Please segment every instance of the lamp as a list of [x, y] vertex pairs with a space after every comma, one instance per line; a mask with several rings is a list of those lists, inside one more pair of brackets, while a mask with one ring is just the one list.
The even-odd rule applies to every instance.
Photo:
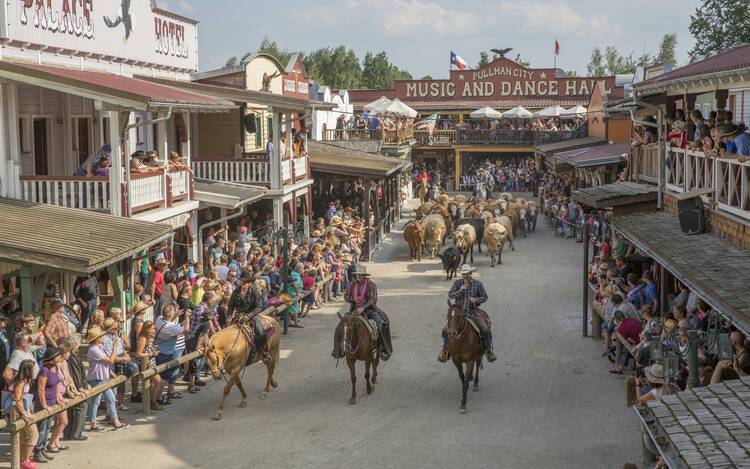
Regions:
[[664, 357], [664, 351], [662, 343], [658, 334], [652, 334], [649, 338], [649, 346], [651, 359], [654, 361], [661, 361]]
[[668, 382], [677, 376], [679, 371], [679, 361], [678, 357], [675, 352], [670, 350], [666, 354], [663, 360], [666, 377], [666, 381]]
[[732, 361], [733, 357], [733, 351], [730, 339], [730, 335], [727, 333], [720, 333], [718, 343], [718, 350], [717, 350], [720, 360], [727, 362]]

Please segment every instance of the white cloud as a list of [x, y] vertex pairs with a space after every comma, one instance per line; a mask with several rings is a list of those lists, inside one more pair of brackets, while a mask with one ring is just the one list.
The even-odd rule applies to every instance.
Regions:
[[553, 2], [513, 0], [500, 2], [499, 11], [502, 16], [515, 16], [522, 20], [524, 27], [530, 30], [561, 34], [570, 34], [579, 37], [592, 37], [596, 38], [618, 36], [622, 34], [622, 28], [618, 23], [610, 21], [608, 17], [600, 13], [596, 13], [589, 16], [583, 16], [566, 4], [561, 2]]
[[375, 20], [382, 31], [390, 35], [403, 36], [415, 34], [423, 35], [427, 33], [446, 34], [458, 34], [471, 31], [479, 25], [486, 24], [487, 20], [480, 16], [472, 13], [449, 9], [437, 3], [419, 0], [351, 0], [347, 6], [350, 12], [360, 13]]
[[168, 1], [164, 0], [156, 0], [157, 7], [171, 12], [185, 14], [194, 11], [195, 7], [187, 0]]

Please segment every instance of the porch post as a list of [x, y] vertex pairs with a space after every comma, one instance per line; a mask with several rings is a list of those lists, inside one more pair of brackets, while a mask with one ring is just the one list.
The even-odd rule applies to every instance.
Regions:
[[115, 111], [109, 111], [110, 126], [109, 127], [109, 139], [111, 143], [112, 150], [111, 157], [111, 166], [112, 170], [109, 175], [110, 183], [110, 213], [115, 216], [123, 216], [122, 209], [122, 190], [123, 178], [122, 169], [123, 165], [122, 156], [122, 141], [120, 131], [119, 112]]
[[109, 265], [107, 268], [108, 275], [114, 291], [113, 298], [113, 305], [120, 307], [123, 311], [123, 316], [125, 317], [126, 310], [123, 265], [123, 260], [117, 263]]
[[371, 257], [372, 249], [372, 228], [370, 222], [371, 198], [371, 190], [372, 184], [369, 178], [365, 184], [365, 196], [363, 213], [366, 241], [366, 249], [364, 253], [364, 261], [369, 262]]
[[12, 176], [12, 171], [10, 171], [11, 164], [9, 154], [8, 156], [4, 150], [6, 148], [5, 141], [5, 134], [6, 130], [5, 119], [5, 114], [6, 116], [4, 93], [5, 85], [0, 82], [0, 197], [8, 197], [8, 186], [10, 185], [9, 181]]
[[191, 215], [189, 222], [190, 224], [190, 229], [192, 236], [192, 243], [188, 253], [189, 260], [194, 261], [199, 261], [199, 250], [200, 248], [198, 240], [199, 236], [198, 235], [199, 230], [198, 221], [198, 215], [197, 210]]
[[272, 108], [270, 108], [272, 115], [272, 136], [273, 154], [267, 156], [269, 157], [270, 173], [270, 190], [282, 190], [281, 162], [280, 141], [280, 122], [282, 114]]
[[22, 265], [19, 270], [19, 278], [21, 294], [21, 305], [23, 313], [33, 313], [33, 281], [31, 267], [29, 266]]
[[583, 252], [582, 275], [582, 336], [587, 338], [588, 332], [588, 307], [589, 303], [588, 272], [589, 244], [590, 230], [589, 224], [584, 224], [583, 229]]
[[157, 125], [159, 143], [163, 145], [163, 151], [161, 152], [161, 158], [163, 167], [162, 184], [162, 192], [164, 196], [163, 203], [163, 207], [169, 207], [170, 193], [171, 189], [169, 181], [169, 166], [168, 162], [169, 144], [169, 137], [167, 123], [171, 122], [171, 118], [169, 121], [160, 121]]
[[455, 191], [460, 191], [461, 179], [461, 151], [457, 150], [456, 149], [454, 158], [455, 168], [454, 175]]
[[20, 143], [19, 138], [18, 113], [17, 84], [8, 82], [7, 87], [8, 134], [9, 144], [9, 150], [7, 168], [13, 167], [17, 169], [11, 174], [9, 174], [8, 180], [13, 179], [7, 190], [7, 196], [20, 199], [22, 196], [20, 181], [16, 176], [20, 171]]

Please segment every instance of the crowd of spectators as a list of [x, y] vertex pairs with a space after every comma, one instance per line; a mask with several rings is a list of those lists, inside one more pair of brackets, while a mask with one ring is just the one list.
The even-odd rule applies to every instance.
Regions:
[[366, 111], [361, 114], [342, 114], [337, 118], [335, 130], [344, 130], [348, 129], [367, 130], [375, 131], [380, 130], [401, 130], [413, 127], [414, 119], [402, 117], [392, 114], [377, 115]]
[[470, 184], [480, 182], [485, 184], [490, 193], [495, 191], [506, 192], [531, 192], [536, 193], [540, 175], [535, 166], [533, 157], [499, 157], [493, 160], [487, 159], [475, 161], [464, 171], [462, 184]]
[[485, 119], [464, 119], [462, 123], [456, 118], [439, 118], [435, 128], [441, 130], [470, 129], [478, 130], [480, 129], [499, 130], [503, 129], [512, 130], [546, 131], [551, 132], [571, 132], [580, 128], [586, 121], [580, 118], [568, 119], [562, 119], [557, 117], [543, 118], [536, 117], [531, 119], [513, 118]]

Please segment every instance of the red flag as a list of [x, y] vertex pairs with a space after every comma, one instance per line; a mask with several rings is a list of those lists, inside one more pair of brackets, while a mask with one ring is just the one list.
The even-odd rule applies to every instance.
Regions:
[[558, 55], [559, 55], [560, 50], [560, 46], [558, 41], [556, 39], [555, 41], [555, 54]]

